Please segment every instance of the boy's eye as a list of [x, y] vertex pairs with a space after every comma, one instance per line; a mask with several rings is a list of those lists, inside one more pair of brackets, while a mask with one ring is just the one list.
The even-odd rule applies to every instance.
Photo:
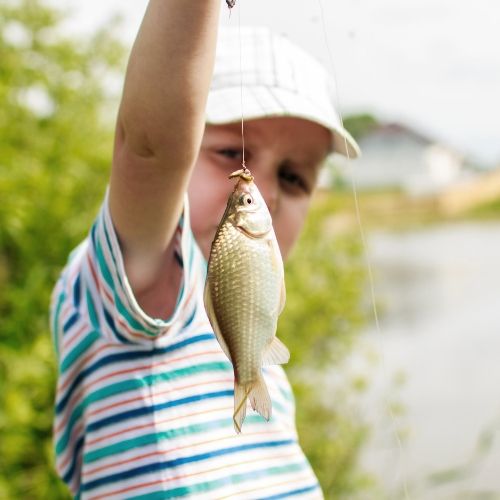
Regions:
[[240, 149], [229, 148], [226, 148], [218, 150], [218, 154], [219, 154], [229, 159], [235, 159], [233, 160], [239, 159], [237, 160], [242, 159], [242, 150]]
[[285, 188], [296, 192], [303, 192], [308, 194], [311, 190], [308, 184], [304, 179], [304, 178], [295, 172], [289, 167], [281, 167], [278, 174], [281, 183], [284, 184]]

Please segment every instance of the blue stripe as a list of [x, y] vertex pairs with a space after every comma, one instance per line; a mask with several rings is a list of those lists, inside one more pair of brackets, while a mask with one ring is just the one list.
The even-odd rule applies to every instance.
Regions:
[[84, 436], [81, 436], [76, 443], [72, 452], [72, 458], [70, 467], [64, 475], [63, 480], [68, 484], [70, 483], [73, 476], [75, 472], [77, 462], [78, 462], [80, 457], [80, 452], [83, 447], [84, 441]]
[[121, 342], [125, 344], [132, 344], [133, 342], [128, 339], [121, 334], [116, 327], [113, 317], [111, 315], [104, 305], [103, 306], [103, 311], [106, 322], [110, 328], [114, 336]]
[[135, 409], [113, 415], [93, 422], [86, 427], [85, 433], [92, 432], [128, 419], [134, 418], [146, 415], [169, 408], [209, 399], [224, 397], [234, 397], [234, 391], [232, 390], [219, 391], [210, 393], [203, 393], [155, 405]]
[[[97, 220], [92, 226], [90, 233], [92, 244], [94, 251], [97, 245], [96, 242], [96, 232]], [[100, 219], [101, 215], [100, 215], [98, 220]]]
[[80, 303], [81, 297], [81, 281], [80, 272], [77, 277], [73, 286], [73, 304], [75, 308], [78, 308]]
[[174, 251], [174, 255], [175, 259], [180, 267], [181, 268], [183, 268], [183, 263], [182, 256], [176, 251]]
[[67, 320], [63, 327], [63, 333], [65, 333], [76, 323], [80, 316], [78, 311], [75, 311], [71, 317]]
[[[94, 363], [78, 373], [73, 382], [68, 388], [64, 396], [59, 401], [56, 406], [56, 413], [59, 414], [64, 411], [72, 395], [85, 380], [90, 375], [101, 368], [115, 363], [139, 360], [142, 359], [148, 359], [181, 349], [191, 344], [206, 341], [212, 341], [216, 339], [213, 333], [205, 333], [185, 339], [167, 347], [130, 351], [108, 355], [98, 360]], [[136, 349], [140, 349], [139, 345]]]
[[158, 462], [138, 467], [104, 477], [85, 483], [81, 487], [81, 491], [87, 491], [101, 486], [107, 484], [121, 481], [136, 477], [141, 475], [166, 469], [178, 467], [182, 465], [205, 460], [244, 451], [262, 448], [274, 448], [282, 446], [287, 446], [296, 442], [293, 440], [280, 440], [242, 445], [234, 447], [221, 449], [196, 455], [189, 456], [167, 461]]
[[295, 490], [284, 493], [271, 496], [262, 497], [257, 500], [275, 500], [282, 499], [303, 494], [318, 489], [318, 485], [316, 483], [316, 485]]

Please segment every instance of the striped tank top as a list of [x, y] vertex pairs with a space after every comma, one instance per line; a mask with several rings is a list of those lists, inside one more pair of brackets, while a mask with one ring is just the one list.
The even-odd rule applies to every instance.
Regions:
[[55, 411], [54, 434], [57, 471], [77, 499], [167, 499], [171, 498], [236, 499], [322, 498], [320, 487], [298, 443], [294, 420], [294, 401], [290, 386], [281, 366], [264, 367], [263, 372], [272, 399], [273, 415], [269, 423], [250, 409], [241, 435], [235, 433], [232, 420], [234, 376], [232, 366], [222, 351], [212, 331], [203, 306], [203, 291], [207, 265], [190, 231], [187, 201], [176, 233], [178, 261], [183, 270], [183, 277], [174, 314], [167, 320], [149, 317], [139, 306], [129, 285], [106, 199], [88, 237], [72, 252], [53, 293], [51, 308], [51, 324], [59, 369]]

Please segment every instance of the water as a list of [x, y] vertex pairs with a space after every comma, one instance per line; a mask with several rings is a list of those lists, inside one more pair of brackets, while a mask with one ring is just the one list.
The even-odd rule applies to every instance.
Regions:
[[[369, 251], [374, 273], [376, 293], [380, 314], [381, 334], [371, 326], [363, 337], [364, 349], [377, 353], [380, 361], [368, 369], [372, 390], [365, 403], [365, 409], [376, 431], [363, 459], [364, 465], [379, 477], [393, 498], [404, 498], [400, 490], [403, 480], [407, 485], [412, 499], [500, 498], [500, 438], [500, 412], [500, 222], [490, 223], [465, 223], [441, 225], [408, 232], [375, 232], [369, 236]], [[447, 471], [452, 481], [438, 483], [432, 479], [432, 473]], [[396, 409], [392, 413], [394, 421], [388, 413], [388, 406], [397, 399], [405, 410], [401, 416]], [[397, 389], [390, 381], [403, 375], [405, 382]], [[404, 436], [402, 448], [396, 443], [395, 428]]]

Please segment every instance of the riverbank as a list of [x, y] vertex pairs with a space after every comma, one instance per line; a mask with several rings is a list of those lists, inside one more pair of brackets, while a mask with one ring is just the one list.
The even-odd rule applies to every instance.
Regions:
[[500, 220], [500, 199], [465, 207], [461, 209], [456, 208], [451, 211], [447, 204], [440, 197], [414, 197], [400, 191], [393, 190], [367, 191], [358, 192], [355, 198], [352, 189], [345, 189], [323, 191], [317, 192], [315, 203], [328, 204], [332, 212], [329, 223], [330, 229], [344, 231], [359, 229], [357, 209], [359, 209], [359, 217], [365, 230], [386, 229], [394, 230], [416, 228], [451, 222]]
[[[377, 230], [369, 232], [368, 245], [375, 281], [376, 298], [380, 305], [380, 330], [373, 324], [367, 327], [362, 338], [363, 349], [377, 353], [380, 363], [369, 371], [372, 390], [363, 407], [373, 423], [373, 437], [364, 455], [364, 465], [380, 479], [391, 498], [400, 500], [405, 483], [413, 500], [500, 498], [500, 446], [492, 439], [500, 429], [500, 399], [498, 395], [500, 338], [500, 266], [497, 261], [500, 250], [500, 222], [467, 221], [443, 223], [408, 231]], [[393, 382], [395, 377], [405, 381], [395, 392]], [[403, 413], [390, 408], [394, 397]], [[402, 446], [397, 445], [396, 435], [402, 439]]]

